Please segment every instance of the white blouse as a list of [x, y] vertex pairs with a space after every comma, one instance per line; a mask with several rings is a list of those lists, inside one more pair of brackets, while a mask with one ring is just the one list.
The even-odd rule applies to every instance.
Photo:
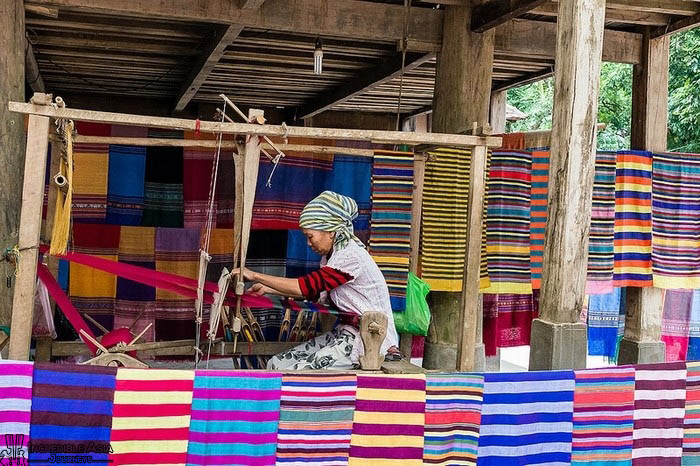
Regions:
[[[382, 354], [386, 354], [389, 347], [394, 346], [399, 347], [399, 339], [395, 327], [388, 289], [384, 276], [375, 262], [366, 250], [351, 240], [346, 247], [341, 250], [332, 252], [330, 259], [323, 257], [320, 266], [328, 266], [351, 275], [353, 279], [332, 290], [328, 293], [332, 301], [340, 310], [353, 312], [361, 315], [366, 312], [373, 311], [382, 312], [388, 316], [388, 325], [386, 337], [381, 347]], [[364, 347], [358, 331], [349, 325], [341, 326], [356, 334], [355, 344], [351, 358], [356, 363], [360, 355], [364, 354]], [[325, 297], [325, 291], [321, 296], [322, 301]]]

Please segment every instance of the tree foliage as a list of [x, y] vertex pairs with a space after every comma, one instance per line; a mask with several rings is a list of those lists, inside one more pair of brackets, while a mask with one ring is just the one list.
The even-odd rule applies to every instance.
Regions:
[[[669, 150], [700, 153], [700, 27], [671, 37], [669, 78]], [[618, 63], [603, 63], [601, 72], [598, 122], [606, 124], [606, 129], [598, 133], [598, 150], [621, 150], [630, 148], [631, 109], [632, 105], [632, 66]], [[523, 131], [551, 129], [554, 83], [552, 78], [508, 91], [508, 103], [516, 107], [528, 115], [526, 119], [508, 124], [508, 131]]]

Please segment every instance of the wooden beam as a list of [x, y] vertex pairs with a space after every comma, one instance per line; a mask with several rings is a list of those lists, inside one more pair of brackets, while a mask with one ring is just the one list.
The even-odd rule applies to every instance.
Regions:
[[492, 91], [491, 95], [490, 116], [490, 125], [494, 133], [499, 134], [505, 132], [506, 124], [507, 91], [503, 90], [498, 91]]
[[607, 0], [606, 7], [614, 9], [623, 9], [632, 10], [640, 12], [657, 13], [684, 16], [692, 16], [700, 11], [700, 6], [696, 3], [683, 0]]
[[673, 22], [667, 26], [659, 27], [651, 33], [651, 40], [675, 33], [679, 33], [694, 28], [700, 24], [700, 13], [695, 14], [695, 15], [685, 18]]
[[46, 91], [45, 85], [41, 74], [31, 42], [26, 41], [25, 59], [25, 67], [26, 69], [25, 74], [27, 82], [33, 91], [43, 93]]
[[237, 0], [238, 5], [240, 9], [245, 10], [247, 9], [256, 10], [261, 7], [265, 0]]
[[492, 0], [477, 6], [473, 9], [471, 26], [472, 32], [483, 32], [518, 17], [539, 6], [544, 4], [549, 0]]
[[[669, 24], [669, 15], [660, 13], [639, 11], [632, 9], [616, 9], [606, 8], [605, 22], [610, 22], [641, 25], [653, 25], [657, 26]], [[556, 18], [558, 9], [558, 4], [554, 2], [550, 2], [532, 10], [530, 13], [549, 17]]]
[[532, 73], [526, 75], [512, 80], [497, 84], [493, 88], [493, 92], [500, 91], [504, 91], [513, 88], [522, 86], [536, 82], [541, 80], [546, 79], [554, 75], [554, 69], [547, 69], [543, 70]]
[[26, 3], [26, 1], [24, 7], [26, 12], [46, 17], [54, 18], [58, 18], [59, 14], [58, 8], [52, 7], [46, 7], [34, 4]]
[[[342, 85], [314, 98], [313, 102], [302, 107], [298, 113], [303, 119], [308, 118], [329, 109], [354, 97], [366, 93], [382, 84], [400, 76], [402, 68], [402, 54], [396, 54], [390, 59], [385, 61], [374, 69], [364, 72], [353, 81], [346, 85]], [[409, 72], [435, 57], [435, 54], [419, 54], [407, 53], [403, 73]]]
[[184, 82], [177, 99], [174, 108], [175, 112], [182, 111], [196, 94], [201, 86], [206, 80], [216, 65], [224, 54], [227, 47], [232, 44], [239, 35], [243, 28], [239, 26], [221, 26], [216, 29], [213, 36], [207, 43], [197, 61], [193, 66], [189, 76]]

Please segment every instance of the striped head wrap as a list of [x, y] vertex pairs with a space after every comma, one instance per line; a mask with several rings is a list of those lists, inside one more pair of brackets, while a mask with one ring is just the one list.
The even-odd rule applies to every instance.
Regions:
[[305, 206], [299, 218], [299, 228], [335, 232], [334, 249], [339, 250], [345, 248], [351, 239], [364, 248], [364, 244], [354, 234], [352, 222], [358, 215], [358, 208], [356, 203], [352, 198], [330, 191], [324, 191]]

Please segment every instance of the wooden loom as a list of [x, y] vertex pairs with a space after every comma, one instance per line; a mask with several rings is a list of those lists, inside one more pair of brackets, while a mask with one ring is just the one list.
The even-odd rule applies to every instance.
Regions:
[[[234, 231], [234, 248], [243, 265], [249, 238], [256, 184], [242, 180], [256, 180], [261, 147], [260, 137], [301, 137], [311, 139], [349, 140], [412, 146], [439, 146], [471, 148], [473, 173], [485, 173], [487, 149], [501, 146], [501, 138], [485, 135], [470, 135], [320, 128], [243, 123], [226, 123], [92, 111], [50, 106], [51, 97], [37, 92], [30, 103], [9, 102], [10, 111], [29, 115], [19, 246], [22, 253], [13, 304], [10, 357], [19, 360], [28, 360], [31, 335], [31, 324], [44, 187], [43, 171], [34, 167], [45, 167], [48, 141], [48, 126], [51, 118], [178, 130], [238, 135], [245, 138], [236, 142], [239, 151], [236, 163], [242, 165], [243, 170], [236, 170], [236, 193], [235, 218], [241, 218]], [[477, 314], [480, 246], [485, 180], [485, 176], [473, 176], [469, 190], [467, 236], [469, 240], [465, 260], [458, 370], [469, 370], [473, 361], [469, 348], [473, 349], [475, 343]], [[386, 323], [374, 313], [366, 313], [361, 326], [367, 352], [365, 358], [367, 369], [378, 369], [379, 336], [386, 331]], [[206, 147], [209, 143], [202, 141], [166, 140], [135, 138], [117, 138], [76, 136], [75, 141], [138, 145], [191, 145]], [[191, 341], [186, 339], [178, 344], [167, 342], [126, 345], [120, 352], [138, 349], [157, 353], [157, 349], [189, 345], [183, 352], [190, 354], [195, 352]], [[419, 234], [420, 202], [414, 202], [414, 215], [411, 234], [411, 269], [416, 268]], [[332, 152], [335, 148], [318, 145], [282, 145], [281, 149], [304, 150], [315, 152]], [[415, 159], [416, 179], [422, 179], [425, 158], [418, 148]], [[414, 201], [422, 196], [422, 185], [417, 182], [414, 186]], [[371, 152], [354, 150], [355, 155], [372, 156]], [[263, 116], [261, 111], [251, 110], [250, 117]], [[226, 348], [235, 355], [237, 349], [225, 344], [220, 348]], [[239, 295], [242, 291], [239, 284], [236, 290]]]

